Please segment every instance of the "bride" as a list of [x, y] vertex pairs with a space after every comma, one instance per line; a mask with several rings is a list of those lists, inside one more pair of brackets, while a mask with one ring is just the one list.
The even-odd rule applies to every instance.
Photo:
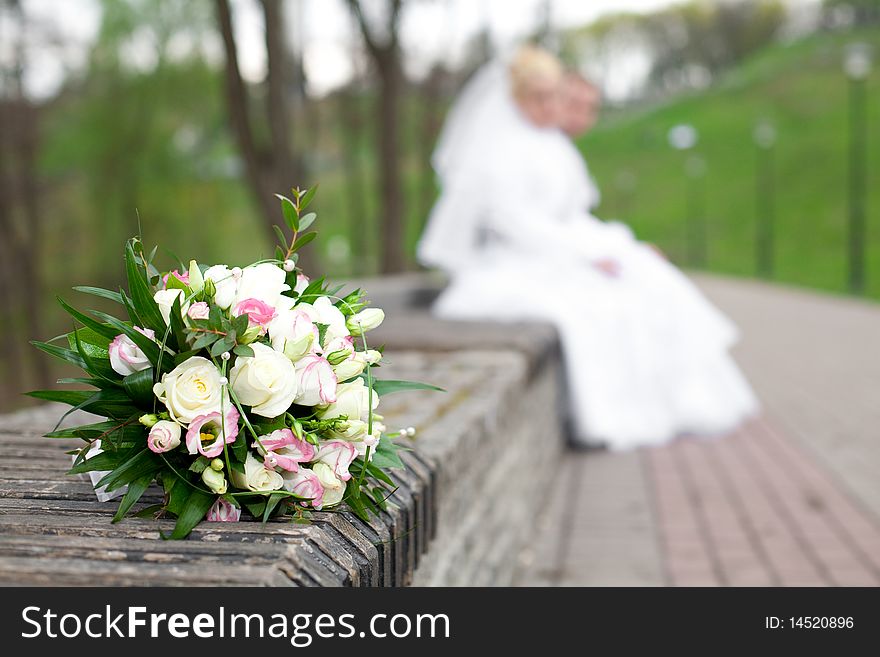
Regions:
[[589, 211], [598, 204], [599, 194], [582, 158], [561, 127], [589, 127], [590, 120], [578, 120], [577, 89], [569, 88], [567, 107], [563, 95], [565, 79], [560, 63], [550, 53], [526, 46], [507, 64], [498, 61], [485, 67], [470, 81], [450, 113], [432, 161], [443, 189], [417, 248], [420, 262], [446, 271], [451, 281], [432, 309], [440, 318], [508, 321], [531, 319], [553, 322], [560, 335], [565, 363], [572, 438], [576, 443], [618, 449], [664, 442], [683, 434], [710, 435], [728, 432], [757, 409], [757, 399], [727, 352], [737, 339], [736, 327], [710, 304], [689, 280], [649, 246], [637, 241], [625, 224], [597, 220]]

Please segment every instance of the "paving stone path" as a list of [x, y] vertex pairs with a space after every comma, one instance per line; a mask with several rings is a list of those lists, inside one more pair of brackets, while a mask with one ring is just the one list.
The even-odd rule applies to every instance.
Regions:
[[699, 275], [696, 279], [706, 294], [742, 328], [743, 340], [734, 353], [763, 401], [763, 414], [729, 436], [711, 439], [685, 438], [662, 447], [619, 453], [573, 452], [566, 455], [544, 516], [539, 519], [534, 542], [522, 553], [517, 583], [527, 585], [602, 585], [763, 586], [880, 585], [880, 348], [880, 305], [754, 282]]

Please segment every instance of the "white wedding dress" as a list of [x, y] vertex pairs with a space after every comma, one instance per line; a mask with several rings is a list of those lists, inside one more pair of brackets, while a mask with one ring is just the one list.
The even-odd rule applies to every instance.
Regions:
[[[585, 445], [604, 444], [613, 449], [662, 443], [682, 434], [711, 435], [726, 433], [758, 409], [755, 395], [727, 352], [737, 339], [736, 327], [715, 309], [683, 274], [635, 238], [624, 224], [600, 221], [589, 213], [600, 197], [580, 155], [568, 138], [556, 129], [540, 129], [527, 122], [510, 99], [503, 64], [488, 65], [469, 84], [449, 116], [433, 161], [443, 189], [417, 249], [421, 263], [446, 270], [451, 280], [432, 310], [441, 318], [513, 321], [532, 319], [549, 321], [557, 327], [562, 342], [573, 440]], [[616, 261], [621, 269], [615, 278], [601, 271], [593, 264], [602, 258]]]

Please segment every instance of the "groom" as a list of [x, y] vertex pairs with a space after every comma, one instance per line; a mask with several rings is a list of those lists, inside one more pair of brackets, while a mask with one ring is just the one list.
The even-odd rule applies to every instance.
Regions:
[[558, 123], [559, 127], [572, 139], [576, 139], [584, 135], [594, 126], [598, 119], [601, 106], [601, 92], [594, 84], [575, 72], [567, 72], [564, 77], [561, 90], [561, 105]]
[[[564, 75], [560, 91], [561, 99], [557, 122], [558, 127], [573, 140], [581, 138], [593, 128], [598, 120], [601, 107], [601, 91], [596, 85], [576, 72], [570, 71]], [[611, 259], [605, 259], [592, 263], [600, 270], [612, 277], [618, 277], [621, 272], [620, 264], [616, 261]], [[661, 249], [652, 243], [644, 243], [664, 260], [668, 259]]]
[[[598, 120], [601, 106], [601, 93], [598, 87], [576, 72], [570, 71], [564, 75], [559, 92], [560, 101], [557, 117], [557, 126], [573, 140], [580, 138], [592, 129]], [[612, 278], [619, 277], [621, 271], [619, 263], [615, 259], [605, 258], [592, 262], [593, 266]]]

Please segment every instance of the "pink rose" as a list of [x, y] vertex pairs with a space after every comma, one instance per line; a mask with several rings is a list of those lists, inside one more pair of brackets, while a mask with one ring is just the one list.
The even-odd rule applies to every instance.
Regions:
[[[190, 422], [186, 435], [186, 444], [189, 454], [199, 453], [209, 458], [214, 458], [220, 455], [223, 451], [224, 442], [223, 438], [224, 430], [222, 423], [223, 418], [219, 412], [214, 412], [196, 417]], [[225, 423], [225, 444], [233, 443], [237, 437], [239, 414], [235, 407], [231, 406], [226, 412]]]
[[210, 306], [204, 301], [194, 303], [188, 308], [187, 315], [194, 320], [205, 320], [209, 319], [210, 313]]
[[276, 316], [276, 312], [273, 307], [258, 299], [254, 298], [248, 298], [239, 302], [233, 309], [233, 315], [236, 316], [247, 314], [249, 319], [249, 327], [258, 326], [265, 329]]
[[165, 274], [162, 279], [163, 283], [163, 287], [167, 289], [168, 279], [170, 275], [173, 275], [183, 283], [188, 286], [189, 282], [189, 272], [187, 271], [181, 274], [176, 268], [170, 272]]
[[280, 468], [287, 471], [296, 472], [299, 468], [298, 464], [311, 461], [315, 456], [315, 449], [313, 445], [305, 441], [299, 440], [290, 429], [284, 428], [273, 432], [268, 435], [260, 437], [260, 443], [256, 444], [262, 453], [265, 449], [264, 464], [266, 468]]
[[[283, 488], [288, 491], [299, 497], [309, 501], [312, 507], [319, 511], [322, 507], [322, 502], [324, 494], [324, 489], [319, 479], [312, 471], [304, 467], [295, 472], [288, 472], [282, 473], [283, 482]], [[307, 502], [302, 501], [303, 505]]]
[[180, 445], [181, 431], [180, 425], [175, 422], [164, 420], [160, 420], [151, 427], [147, 440], [147, 445], [149, 449], [155, 453], [163, 453], [176, 448]]
[[210, 522], [235, 522], [239, 521], [241, 513], [241, 509], [237, 507], [227, 500], [219, 496], [206, 514], [206, 520]]
[[297, 378], [297, 394], [294, 403], [306, 406], [313, 406], [332, 403], [336, 402], [336, 394], [337, 378], [332, 367], [326, 359], [315, 354], [307, 354], [295, 363]]
[[320, 445], [316, 456], [316, 460], [324, 463], [331, 468], [336, 476], [343, 481], [348, 481], [351, 477], [348, 468], [357, 456], [357, 451], [353, 444], [346, 441], [338, 440], [326, 441]]
[[[120, 334], [115, 337], [108, 347], [110, 364], [113, 370], [124, 377], [134, 373], [149, 368], [151, 364], [141, 349], [125, 334]], [[155, 334], [153, 330], [133, 327], [138, 331], [150, 339], [155, 341]]]

